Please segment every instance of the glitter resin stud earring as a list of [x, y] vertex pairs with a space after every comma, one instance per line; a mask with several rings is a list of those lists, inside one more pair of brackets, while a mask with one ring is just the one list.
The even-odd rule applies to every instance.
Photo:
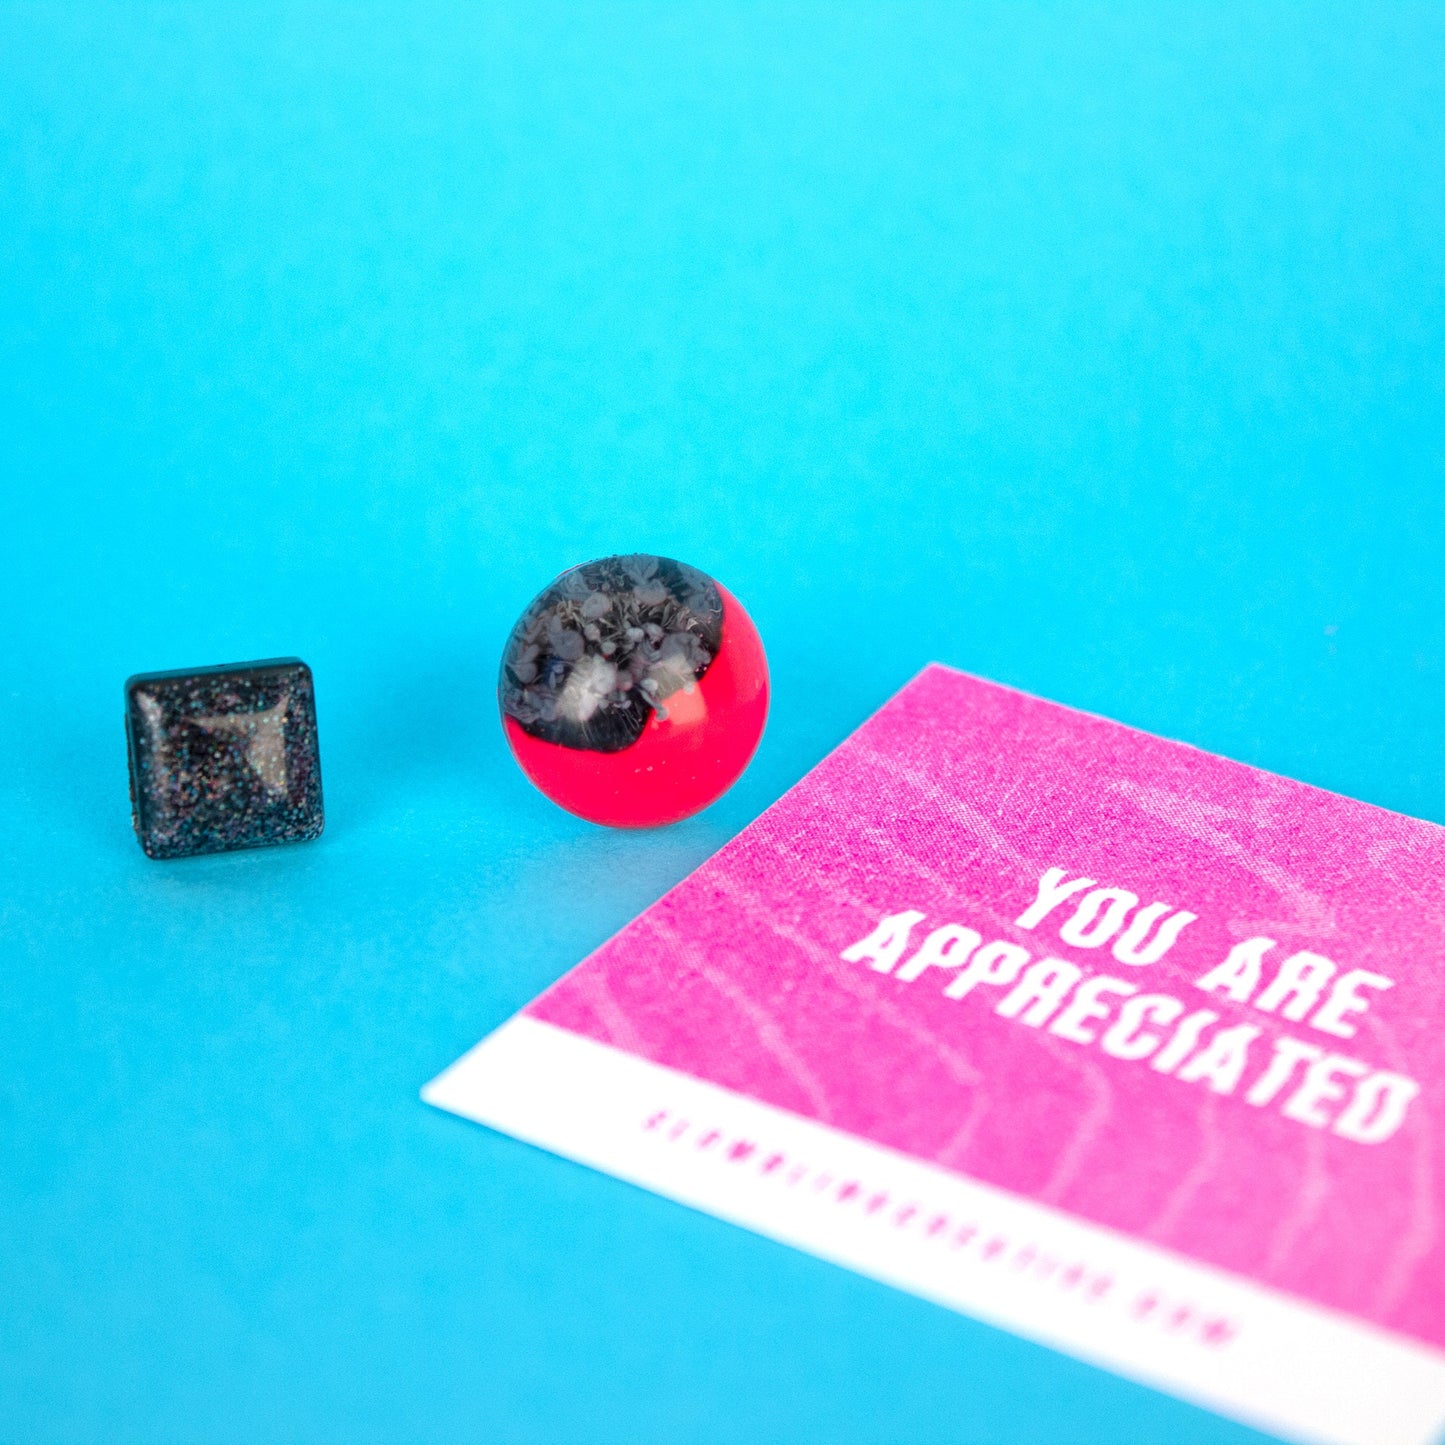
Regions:
[[763, 647], [752, 621], [736, 599], [705, 573], [672, 559], [639, 554], [604, 558], [565, 571], [533, 600], [513, 629], [504, 651], [498, 690], [503, 726], [513, 753], [528, 778], [555, 803], [592, 822], [619, 827], [648, 827], [679, 821], [712, 803], [742, 774], [761, 739], [768, 707], [768, 672]]
[[297, 657], [136, 675], [124, 684], [133, 823], [144, 852], [154, 859], [173, 858], [315, 839], [323, 831], [324, 819], [313, 682], [310, 668]]

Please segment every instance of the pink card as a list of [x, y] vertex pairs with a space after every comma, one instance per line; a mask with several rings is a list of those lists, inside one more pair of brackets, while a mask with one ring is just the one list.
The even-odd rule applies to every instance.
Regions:
[[861, 1272], [1292, 1439], [1426, 1445], [1445, 1427], [1445, 1156], [1434, 1135], [1445, 1128], [1445, 831], [932, 665], [751, 826], [553, 987], [426, 1087], [426, 1100]]

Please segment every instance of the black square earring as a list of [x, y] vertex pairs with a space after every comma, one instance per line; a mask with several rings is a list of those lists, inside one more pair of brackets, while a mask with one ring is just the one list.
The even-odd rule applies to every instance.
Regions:
[[300, 659], [286, 658], [252, 663], [135, 675], [124, 684], [133, 822], [143, 850], [152, 858], [172, 858], [314, 839], [323, 831], [324, 817], [312, 673]]

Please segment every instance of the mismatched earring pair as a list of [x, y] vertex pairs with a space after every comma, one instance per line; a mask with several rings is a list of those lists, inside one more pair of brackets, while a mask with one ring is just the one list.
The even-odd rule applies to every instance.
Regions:
[[[533, 600], [514, 627], [504, 650], [498, 688], [502, 724], [512, 752], [527, 777], [554, 802], [591, 822], [618, 827], [651, 827], [681, 820], [716, 800], [742, 774], [760, 741], [768, 709], [768, 670], [760, 636], [743, 607], [711, 577], [685, 564], [645, 553], [600, 559], [565, 571]], [[309, 666], [297, 658], [139, 674], [124, 684], [133, 823], [142, 848], [151, 858], [166, 859], [315, 839], [324, 829], [324, 812], [313, 678]]]

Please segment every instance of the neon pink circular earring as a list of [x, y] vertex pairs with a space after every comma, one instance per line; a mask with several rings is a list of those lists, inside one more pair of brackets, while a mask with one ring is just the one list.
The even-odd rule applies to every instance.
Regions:
[[548, 798], [588, 821], [615, 827], [650, 827], [679, 821], [714, 802], [744, 772], [764, 732], [769, 692], [767, 663], [759, 634], [742, 605], [707, 574], [672, 559], [639, 554], [604, 558], [565, 571], [533, 600], [514, 627], [503, 653], [498, 699], [509, 746], [525, 774]]

